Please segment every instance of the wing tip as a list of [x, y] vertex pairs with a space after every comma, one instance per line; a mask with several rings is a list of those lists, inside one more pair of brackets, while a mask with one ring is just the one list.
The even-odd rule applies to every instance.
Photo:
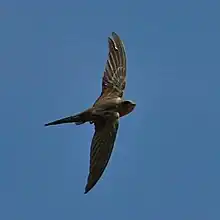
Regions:
[[112, 35], [113, 37], [117, 37], [115, 36], [119, 37], [119, 35], [115, 32], [113, 30]]
[[124, 43], [122, 39], [120, 37], [116, 32], [112, 32], [112, 38], [109, 37], [109, 38], [113, 44], [115, 48], [119, 49], [120, 47], [123, 51], [125, 57], [126, 56], [125, 53], [125, 48]]
[[111, 41], [113, 37], [113, 40], [116, 38], [120, 39], [119, 35], [115, 32], [113, 32], [115, 31], [111, 32], [111, 36], [108, 37]]
[[93, 187], [94, 186], [90, 186], [87, 184], [84, 191], [84, 194], [87, 194]]

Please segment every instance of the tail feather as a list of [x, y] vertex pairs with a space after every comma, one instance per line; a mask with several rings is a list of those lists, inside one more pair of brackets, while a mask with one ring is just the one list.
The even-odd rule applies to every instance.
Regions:
[[87, 121], [88, 121], [86, 117], [84, 116], [86, 116], [85, 113], [81, 113], [73, 116], [66, 117], [58, 120], [52, 121], [54, 122], [50, 122], [44, 125], [46, 126], [55, 125], [67, 123], [76, 123], [74, 124], [79, 125], [85, 123]]

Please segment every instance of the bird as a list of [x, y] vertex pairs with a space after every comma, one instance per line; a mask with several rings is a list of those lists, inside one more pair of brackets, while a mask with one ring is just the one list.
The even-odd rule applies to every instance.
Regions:
[[100, 95], [93, 105], [86, 110], [74, 115], [50, 122], [44, 125], [47, 126], [69, 123], [75, 123], [75, 125], [80, 125], [88, 122], [94, 126], [95, 130], [91, 143], [90, 150], [89, 172], [84, 193], [87, 193], [94, 187], [101, 177], [108, 163], [111, 156], [119, 127], [119, 119], [129, 114], [135, 109], [136, 105], [135, 101], [128, 100], [123, 98], [124, 92], [126, 85], [126, 52], [124, 44], [119, 35], [112, 31], [112, 35], [108, 37], [108, 55], [104, 70], [104, 73], [102, 79], [102, 90]]

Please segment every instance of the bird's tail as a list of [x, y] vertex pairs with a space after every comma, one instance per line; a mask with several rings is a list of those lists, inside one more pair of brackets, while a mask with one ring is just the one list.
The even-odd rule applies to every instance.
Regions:
[[90, 112], [88, 111], [84, 111], [86, 112], [79, 113], [79, 114], [67, 117], [57, 120], [53, 121], [54, 122], [50, 122], [44, 125], [46, 126], [55, 125], [67, 123], [75, 123], [77, 125], [83, 124], [84, 123], [91, 120], [89, 120], [90, 116]]

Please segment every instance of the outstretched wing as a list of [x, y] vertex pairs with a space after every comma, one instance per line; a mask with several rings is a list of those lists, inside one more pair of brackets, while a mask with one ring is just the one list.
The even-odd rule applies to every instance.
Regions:
[[96, 103], [104, 99], [122, 97], [123, 95], [126, 84], [126, 54], [124, 45], [122, 41], [118, 35], [117, 34], [113, 32], [112, 34], [112, 38], [108, 38], [109, 51], [108, 56], [107, 62], [105, 66], [104, 74], [102, 80], [102, 92], [100, 96], [95, 103]]
[[87, 180], [87, 184], [85, 188], [85, 193], [86, 193], [91, 190], [98, 181], [102, 175], [107, 165], [111, 155], [116, 137], [119, 124], [118, 120], [104, 120], [99, 122], [95, 122], [95, 133], [92, 140], [90, 155], [90, 162], [89, 175]]

